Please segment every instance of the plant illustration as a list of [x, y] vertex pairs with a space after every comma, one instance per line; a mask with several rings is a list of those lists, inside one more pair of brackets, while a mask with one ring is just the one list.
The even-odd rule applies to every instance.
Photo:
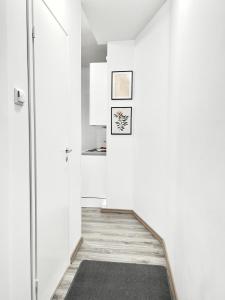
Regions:
[[128, 121], [129, 116], [123, 114], [123, 112], [119, 111], [118, 112], [114, 114], [114, 117], [118, 120], [115, 123], [117, 127], [120, 131], [124, 131], [125, 128], [128, 124], [127, 119]]

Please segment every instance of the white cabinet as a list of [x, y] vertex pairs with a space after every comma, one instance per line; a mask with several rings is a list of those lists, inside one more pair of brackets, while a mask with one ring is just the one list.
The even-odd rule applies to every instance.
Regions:
[[81, 195], [82, 197], [91, 198], [106, 198], [106, 156], [100, 155], [82, 155], [81, 169], [82, 175]]
[[106, 125], [107, 123], [107, 97], [108, 93], [107, 92], [108, 88], [107, 81], [107, 63], [91, 63], [90, 66], [90, 125]]

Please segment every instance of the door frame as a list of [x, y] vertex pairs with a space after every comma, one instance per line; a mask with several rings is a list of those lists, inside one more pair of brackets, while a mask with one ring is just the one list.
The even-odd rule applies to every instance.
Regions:
[[36, 114], [35, 93], [35, 89], [34, 56], [34, 37], [35, 39], [34, 23], [33, 0], [26, 0], [26, 20], [27, 42], [27, 69], [28, 79], [27, 77], [28, 85], [28, 108], [29, 142], [29, 176], [30, 208], [30, 257], [31, 273], [30, 280], [31, 296], [31, 300], [37, 300], [37, 291], [38, 287], [37, 274], [37, 221], [36, 213], [37, 201], [36, 159]]

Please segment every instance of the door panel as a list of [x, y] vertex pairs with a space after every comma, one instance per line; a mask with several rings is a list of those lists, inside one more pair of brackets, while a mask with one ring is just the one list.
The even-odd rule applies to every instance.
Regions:
[[67, 145], [67, 107], [69, 82], [68, 71], [68, 38], [58, 23], [49, 10], [41, 0], [35, 0], [34, 15], [36, 33], [36, 37], [34, 42], [35, 56], [35, 83], [36, 105], [37, 177], [37, 274], [39, 282], [38, 295], [38, 300], [49, 300], [69, 263], [69, 226], [68, 213], [69, 209], [68, 173], [65, 152]]

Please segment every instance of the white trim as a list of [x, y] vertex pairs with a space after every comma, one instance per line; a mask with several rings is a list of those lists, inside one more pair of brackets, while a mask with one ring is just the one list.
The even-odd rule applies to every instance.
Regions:
[[105, 208], [106, 206], [106, 198], [102, 198], [88, 197], [82, 197], [81, 200], [81, 207], [88, 207]]
[[37, 262], [36, 239], [36, 176], [36, 140], [35, 107], [35, 101], [34, 78], [34, 54], [32, 33], [33, 27], [33, 0], [26, 0], [26, 19], [27, 41], [27, 60], [28, 100], [28, 111], [29, 133], [29, 170], [30, 210], [30, 253], [31, 275], [31, 300], [37, 300], [37, 287], [36, 283], [37, 279]]

